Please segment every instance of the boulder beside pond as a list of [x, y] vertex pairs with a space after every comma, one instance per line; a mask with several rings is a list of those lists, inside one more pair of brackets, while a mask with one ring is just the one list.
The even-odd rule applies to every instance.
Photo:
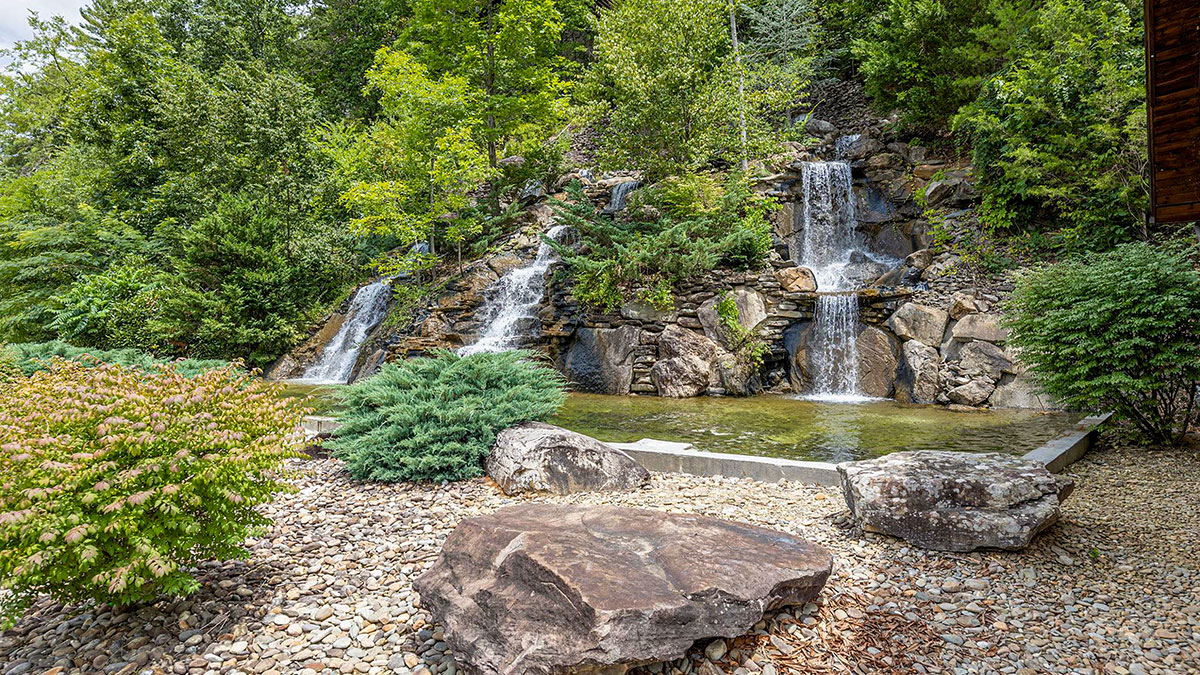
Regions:
[[817, 596], [831, 572], [832, 557], [824, 548], [781, 532], [704, 516], [669, 514], [652, 510], [597, 506], [527, 504], [504, 508], [492, 514], [465, 520], [450, 534], [434, 566], [414, 583], [423, 604], [445, 628], [445, 639], [459, 664], [471, 673], [545, 675], [569, 672], [622, 673], [631, 667], [680, 657], [698, 640], [743, 635], [768, 612], [784, 606], [803, 604]]
[[587, 436], [544, 423], [530, 422], [507, 429], [499, 433], [487, 462], [487, 472], [507, 495], [529, 492], [545, 492], [564, 494], [585, 491], [608, 491], [634, 489], [647, 484], [651, 478], [649, 472], [626, 453]]
[[1036, 534], [1053, 524], [1060, 516], [1060, 504], [1071, 493], [1073, 481], [1050, 473], [1043, 465], [1003, 454], [937, 451], [899, 452], [875, 459], [840, 464], [838, 468], [846, 500], [853, 515], [865, 531], [889, 534], [928, 549], [963, 552], [984, 548], [1018, 550], [1027, 546]]

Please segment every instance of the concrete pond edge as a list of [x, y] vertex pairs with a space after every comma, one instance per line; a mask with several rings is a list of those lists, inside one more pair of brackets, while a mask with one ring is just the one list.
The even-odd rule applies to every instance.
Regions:
[[[836, 463], [817, 462], [700, 451], [690, 444], [649, 439], [643, 439], [633, 443], [607, 443], [627, 453], [651, 472], [743, 478], [764, 482], [793, 481], [835, 487], [841, 483]], [[1070, 430], [1024, 455], [1024, 459], [1041, 463], [1052, 473], [1058, 473], [1085, 455], [1092, 446], [1100, 426], [1112, 419], [1112, 412], [1083, 418]], [[330, 433], [339, 426], [333, 417], [311, 416], [304, 419], [303, 426], [308, 433], [315, 435]]]

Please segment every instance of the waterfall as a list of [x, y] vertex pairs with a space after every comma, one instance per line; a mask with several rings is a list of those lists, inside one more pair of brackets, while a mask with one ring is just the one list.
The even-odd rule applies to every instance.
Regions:
[[818, 298], [814, 318], [814, 328], [810, 345], [814, 375], [811, 391], [808, 398], [815, 400], [853, 402], [863, 400], [858, 388], [858, 374], [859, 362], [857, 344], [859, 321], [859, 309], [857, 292], [821, 294]]
[[628, 195], [640, 186], [641, 182], [637, 180], [633, 180], [616, 184], [611, 190], [609, 204], [604, 208], [603, 213], [611, 215], [615, 215], [624, 209], [627, 203]]
[[361, 349], [368, 335], [383, 319], [386, 315], [391, 294], [391, 279], [382, 279], [358, 289], [354, 294], [342, 325], [334, 336], [323, 348], [316, 362], [309, 366], [297, 381], [316, 384], [329, 384], [346, 383], [350, 380]]
[[846, 275], [852, 262], [853, 253], [861, 249], [857, 227], [857, 218], [852, 185], [852, 174], [850, 165], [844, 162], [805, 162], [802, 166], [802, 185], [804, 200], [801, 215], [803, 220], [798, 249], [797, 263], [814, 271], [820, 291], [848, 290], [850, 282]]
[[819, 295], [815, 309], [813, 331], [810, 345], [813, 370], [812, 390], [807, 397], [816, 400], [851, 402], [866, 400], [859, 391], [858, 380], [859, 361], [857, 346], [860, 319], [858, 298], [853, 277], [857, 256], [865, 255], [859, 233], [850, 165], [844, 162], [807, 162], [802, 165], [803, 208], [801, 212], [802, 229], [794, 246], [796, 262], [812, 270], [816, 278]]
[[[540, 324], [537, 314], [545, 295], [545, 276], [555, 260], [553, 248], [544, 241], [540, 246], [534, 261], [527, 266], [511, 270], [495, 283], [490, 290], [489, 298], [481, 313], [482, 323], [486, 326], [477, 342], [457, 350], [460, 357], [477, 353], [505, 351], [518, 348], [538, 337], [540, 333]], [[559, 225], [550, 229], [546, 234], [552, 240], [557, 241], [567, 226]]]

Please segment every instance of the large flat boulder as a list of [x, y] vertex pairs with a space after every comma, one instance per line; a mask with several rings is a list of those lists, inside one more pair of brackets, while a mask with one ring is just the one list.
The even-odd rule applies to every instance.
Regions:
[[996, 453], [977, 454], [943, 451], [898, 452], [880, 458], [840, 464], [838, 468], [848, 507], [864, 530], [892, 535], [928, 549], [965, 552], [983, 548], [1017, 550], [1026, 547], [1035, 535], [1055, 522], [1060, 514], [1060, 504], [1072, 492], [1073, 481], [1053, 475], [1042, 464]]
[[609, 491], [633, 489], [644, 485], [650, 481], [650, 473], [627, 454], [588, 436], [544, 423], [530, 422], [509, 428], [499, 433], [487, 462], [487, 472], [506, 494], [511, 495], [529, 492], [546, 492], [564, 494], [587, 491]]
[[527, 504], [504, 508], [492, 514], [464, 520], [447, 539], [434, 566], [414, 583], [423, 604], [445, 628], [445, 639], [462, 668], [481, 675], [546, 675], [562, 673], [622, 673], [634, 666], [681, 657], [697, 640], [744, 635], [768, 611], [809, 601], [819, 593], [831, 571], [831, 556], [824, 548], [784, 533], [704, 516], [678, 515], [643, 509], [571, 505]]

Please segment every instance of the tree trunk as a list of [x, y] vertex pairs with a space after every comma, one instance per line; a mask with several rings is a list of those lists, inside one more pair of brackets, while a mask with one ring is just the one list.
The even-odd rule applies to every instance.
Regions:
[[744, 88], [744, 74], [742, 70], [742, 62], [740, 53], [737, 27], [736, 22], [736, 0], [730, 4], [730, 21], [732, 42], [738, 81], [738, 99], [737, 103], [739, 114], [739, 124], [741, 148], [741, 168], [743, 172], [748, 170], [748, 152], [747, 125], [744, 104], [745, 99]]

